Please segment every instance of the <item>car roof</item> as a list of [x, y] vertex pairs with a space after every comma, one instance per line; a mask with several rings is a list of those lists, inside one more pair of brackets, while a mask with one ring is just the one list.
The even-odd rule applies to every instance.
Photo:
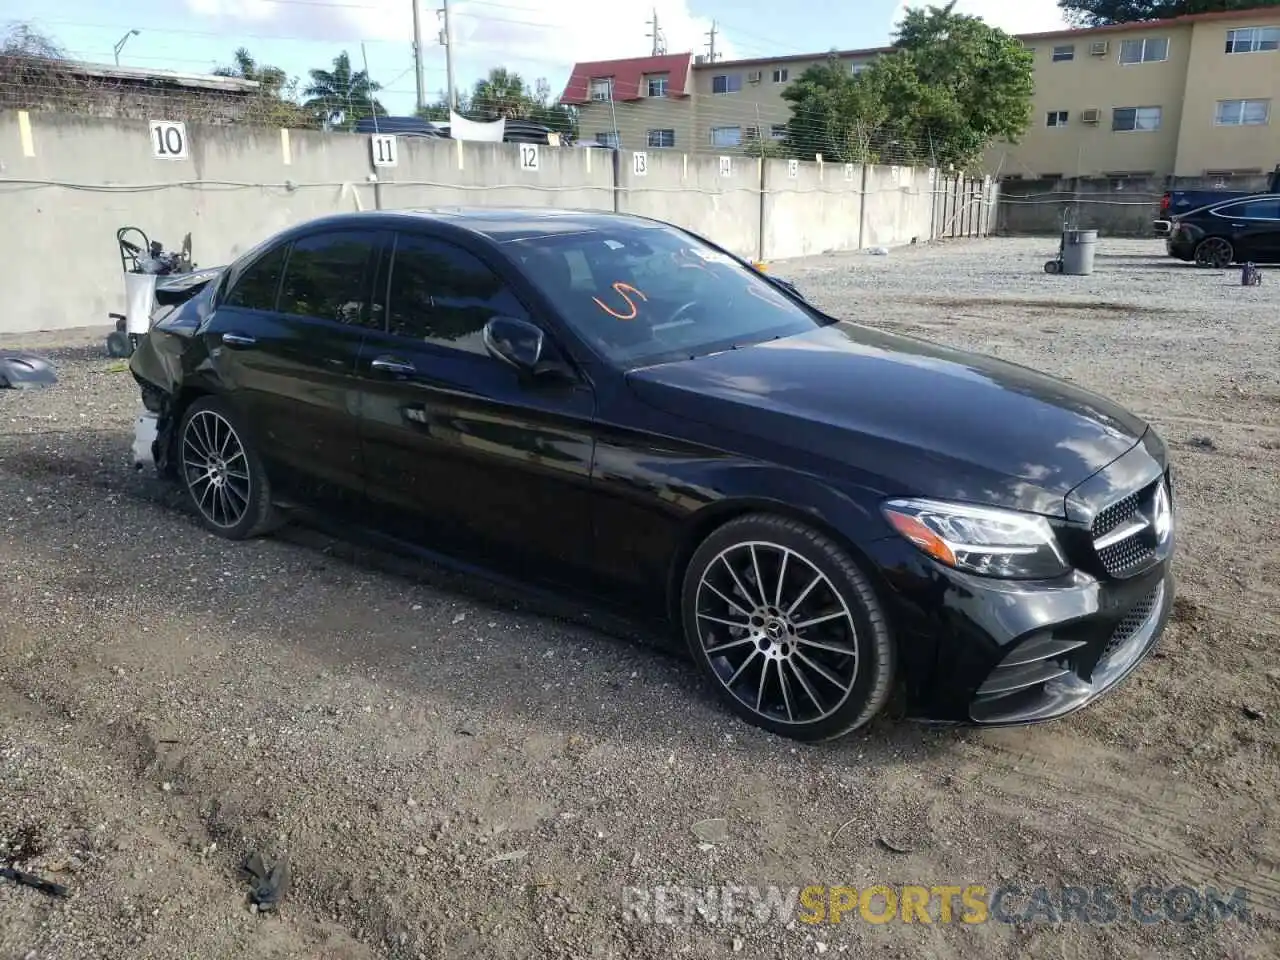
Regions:
[[329, 226], [350, 226], [356, 224], [386, 227], [405, 226], [405, 222], [435, 223], [466, 231], [500, 243], [533, 238], [609, 231], [665, 228], [666, 224], [643, 217], [609, 211], [524, 207], [441, 207], [433, 208], [372, 211], [329, 215], [297, 225], [294, 230], [312, 230]]
[[1280, 199], [1280, 194], [1266, 193], [1251, 193], [1229, 198], [1225, 198], [1207, 205], [1199, 209], [1214, 209], [1233, 204], [1261, 200], [1270, 200], [1272, 201]]

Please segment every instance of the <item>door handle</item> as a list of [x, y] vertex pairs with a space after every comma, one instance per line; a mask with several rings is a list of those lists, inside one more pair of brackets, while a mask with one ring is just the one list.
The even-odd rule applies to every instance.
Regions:
[[234, 347], [248, 347], [256, 344], [256, 338], [245, 334], [231, 332], [221, 334], [221, 343], [227, 346]]
[[382, 356], [374, 359], [370, 364], [371, 370], [402, 376], [409, 376], [417, 373], [414, 364], [389, 356]]

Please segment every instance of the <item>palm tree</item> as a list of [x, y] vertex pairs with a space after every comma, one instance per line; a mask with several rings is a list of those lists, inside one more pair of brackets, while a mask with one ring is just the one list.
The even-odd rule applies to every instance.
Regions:
[[260, 84], [263, 92], [275, 96], [280, 96], [287, 80], [286, 71], [274, 66], [259, 64], [245, 47], [240, 47], [233, 54], [234, 65], [217, 67], [212, 73], [217, 76], [230, 77], [254, 81]]
[[371, 80], [366, 71], [353, 71], [348, 53], [344, 51], [333, 60], [333, 70], [309, 70], [311, 82], [302, 93], [308, 98], [302, 105], [326, 126], [350, 127], [362, 117], [387, 115], [387, 111], [373, 95], [382, 88], [379, 83]]

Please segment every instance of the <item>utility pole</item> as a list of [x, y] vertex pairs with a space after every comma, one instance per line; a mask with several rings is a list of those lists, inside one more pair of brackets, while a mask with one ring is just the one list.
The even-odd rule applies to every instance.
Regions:
[[437, 11], [442, 19], [443, 27], [440, 36], [440, 41], [446, 51], [447, 92], [448, 103], [450, 111], [455, 111], [457, 107], [454, 66], [453, 47], [453, 37], [449, 9], [449, 0], [442, 0], [442, 8]]
[[413, 43], [416, 83], [417, 108], [420, 112], [426, 109], [425, 78], [420, 15], [420, 6], [421, 0], [411, 0], [413, 15]]
[[648, 34], [652, 39], [652, 43], [651, 56], [657, 56], [662, 55], [666, 53], [665, 41], [660, 27], [658, 15], [655, 7], [652, 11], [652, 19], [648, 22], [652, 28], [652, 33]]
[[717, 23], [713, 21], [711, 28], [705, 35], [709, 38], [708, 49], [708, 62], [715, 62], [717, 58], [715, 47], [715, 41], [717, 33]]

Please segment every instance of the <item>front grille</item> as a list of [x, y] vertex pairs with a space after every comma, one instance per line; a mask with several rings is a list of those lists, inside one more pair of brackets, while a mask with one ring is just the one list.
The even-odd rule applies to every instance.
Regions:
[[1162, 478], [1135, 492], [1130, 494], [1099, 512], [1092, 525], [1091, 531], [1097, 556], [1104, 570], [1113, 577], [1127, 577], [1144, 569], [1155, 556], [1159, 545], [1154, 524], [1155, 499]]
[[1102, 537], [1133, 517], [1138, 512], [1140, 501], [1140, 493], [1135, 492], [1102, 510], [1095, 519], [1092, 526], [1092, 532], [1095, 539]]
[[1157, 585], [1152, 591], [1130, 610], [1125, 615], [1116, 626], [1100, 658], [1103, 662], [1119, 650], [1147, 623], [1156, 607], [1163, 589], [1162, 585]]

